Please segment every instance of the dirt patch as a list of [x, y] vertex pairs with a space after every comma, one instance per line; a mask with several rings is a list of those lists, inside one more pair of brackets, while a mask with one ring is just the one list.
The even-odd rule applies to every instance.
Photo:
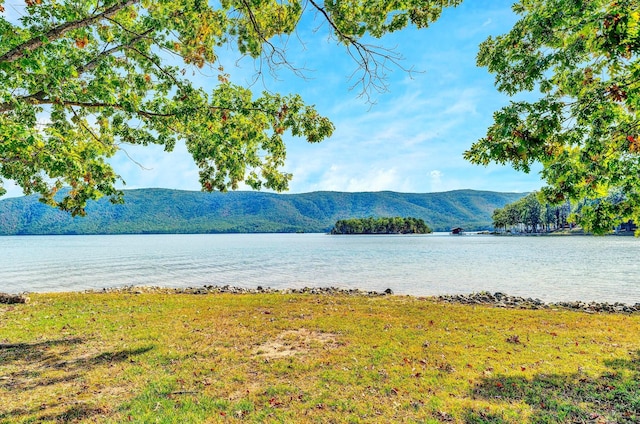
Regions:
[[316, 349], [321, 349], [334, 348], [338, 346], [336, 334], [319, 332], [302, 328], [302, 329], [284, 331], [274, 339], [270, 340], [259, 346], [254, 351], [254, 355], [267, 359], [274, 359], [297, 355], [304, 355]]

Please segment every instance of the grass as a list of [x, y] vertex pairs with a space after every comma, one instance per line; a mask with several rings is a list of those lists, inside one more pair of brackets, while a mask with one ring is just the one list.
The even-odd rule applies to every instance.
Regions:
[[272, 294], [216, 295], [62, 293], [33, 295], [27, 305], [0, 305], [0, 423], [83, 422], [118, 423], [290, 422], [345, 423], [397, 422], [436, 423], [636, 423], [640, 421], [640, 316], [587, 314], [578, 312], [509, 310], [480, 306], [450, 305], [413, 297], [363, 297]]

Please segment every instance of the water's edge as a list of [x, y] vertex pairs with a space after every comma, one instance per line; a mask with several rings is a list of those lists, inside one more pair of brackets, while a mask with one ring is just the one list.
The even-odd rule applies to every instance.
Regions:
[[[560, 309], [591, 313], [611, 313], [640, 314], [640, 303], [629, 305], [619, 302], [613, 303], [592, 301], [588, 302], [579, 301], [569, 302], [544, 302], [539, 299], [527, 298], [512, 296], [499, 292], [495, 293], [481, 292], [462, 295], [446, 295], [422, 297], [415, 297], [416, 299], [429, 300], [450, 304], [479, 305], [510, 309], [541, 310], [556, 310]], [[334, 296], [338, 295], [347, 296], [382, 297], [395, 295], [390, 288], [382, 292], [354, 289], [343, 289], [335, 287], [325, 287], [294, 289], [276, 289], [260, 286], [254, 289], [228, 286], [205, 286], [197, 288], [174, 288], [139, 286], [124, 287], [85, 291], [84, 293], [93, 294], [113, 293], [135, 295], [154, 293], [181, 295], [218, 295], [222, 294], [247, 295], [284, 294], [326, 296]], [[0, 293], [0, 304], [30, 303], [29, 293], [14, 295]]]
[[130, 286], [154, 286], [174, 288], [213, 286], [230, 286], [246, 288], [271, 287], [278, 290], [311, 287], [333, 287], [381, 292], [389, 288], [396, 293], [417, 296], [458, 295], [481, 292], [500, 292], [525, 298], [538, 298], [546, 302], [578, 301], [634, 304], [640, 302], [640, 240], [630, 237], [494, 237], [469, 235], [458, 237], [441, 234], [418, 236], [362, 236], [334, 237], [321, 234], [238, 234], [234, 235], [42, 236], [0, 237], [0, 293], [85, 291]]

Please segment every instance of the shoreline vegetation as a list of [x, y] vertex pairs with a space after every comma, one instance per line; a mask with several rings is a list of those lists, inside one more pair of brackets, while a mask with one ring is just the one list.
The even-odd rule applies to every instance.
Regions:
[[640, 418], [640, 315], [623, 309], [618, 303], [597, 312], [494, 293], [432, 297], [399, 296], [391, 293], [329, 288], [310, 288], [283, 290], [205, 286], [201, 288], [173, 289], [154, 287], [127, 287], [86, 292], [29, 294], [29, 304], [0, 304], [0, 399], [0, 423], [100, 422], [233, 423], [247, 422], [352, 423], [418, 422], [431, 423], [637, 423]]
[[523, 232], [513, 231], [515, 232], [507, 231], [508, 232], [491, 231], [487, 230], [483, 231], [472, 232], [473, 234], [480, 235], [485, 235], [503, 237], [530, 237], [547, 236], [551, 237], [574, 236], [603, 237], [639, 237], [635, 233], [635, 231], [613, 231], [609, 233], [601, 234], [596, 234], [584, 231], [581, 227], [576, 227], [578, 228], [551, 231], [547, 232]]
[[376, 235], [399, 234], [429, 234], [433, 232], [431, 228], [425, 223], [423, 219], [411, 217], [370, 217], [366, 218], [354, 218], [337, 220], [330, 232], [331, 235]]
[[[494, 234], [534, 235], [539, 234], [562, 235], [634, 235], [638, 230], [637, 224], [627, 218], [617, 223], [615, 227], [605, 228], [599, 228], [581, 227], [574, 222], [581, 221], [580, 217], [585, 213], [593, 214], [592, 206], [598, 202], [591, 202], [591, 206], [586, 200], [572, 204], [568, 201], [561, 204], [552, 204], [540, 200], [540, 193], [533, 192], [501, 208], [496, 208], [492, 214], [492, 225], [494, 229]], [[586, 221], [593, 221], [592, 217]]]

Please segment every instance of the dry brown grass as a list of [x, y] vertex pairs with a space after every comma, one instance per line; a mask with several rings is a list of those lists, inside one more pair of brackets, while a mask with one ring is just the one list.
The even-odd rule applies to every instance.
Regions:
[[262, 344], [255, 350], [254, 355], [258, 356], [267, 360], [292, 356], [300, 356], [315, 355], [318, 348], [325, 349], [332, 349], [338, 346], [337, 341], [338, 337], [336, 334], [313, 331], [303, 328], [298, 329], [284, 331], [273, 339], [269, 340]]

